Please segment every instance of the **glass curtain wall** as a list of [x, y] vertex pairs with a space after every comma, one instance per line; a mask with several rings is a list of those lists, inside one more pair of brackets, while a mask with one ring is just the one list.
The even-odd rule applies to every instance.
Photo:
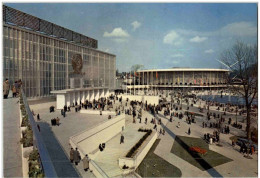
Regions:
[[110, 89], [115, 89], [116, 62], [116, 58], [114, 55], [106, 53], [93, 49], [50, 37], [27, 30], [9, 25], [3, 27], [3, 75], [4, 79], [8, 78], [11, 85], [16, 81], [20, 79], [22, 80], [25, 93], [27, 97], [42, 97], [51, 95], [49, 91], [56, 90], [61, 90], [70, 88], [69, 74], [74, 71], [71, 64], [72, 56], [75, 54], [80, 54], [83, 59], [83, 67], [82, 72], [86, 74], [83, 76], [85, 80], [84, 87], [107, 87]]

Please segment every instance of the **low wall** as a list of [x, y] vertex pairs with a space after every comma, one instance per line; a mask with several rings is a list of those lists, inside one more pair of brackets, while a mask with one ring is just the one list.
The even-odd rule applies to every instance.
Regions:
[[[91, 153], [98, 148], [98, 147], [100, 143], [104, 143], [111, 139], [113, 137], [118, 134], [122, 131], [122, 128], [125, 128], [125, 115], [123, 114], [116, 117], [102, 123], [90, 129], [88, 129], [77, 134], [71, 137], [70, 138], [69, 143], [70, 141], [70, 144], [73, 148], [78, 147], [80, 153], [83, 158], [85, 154], [88, 154], [93, 155]], [[92, 160], [91, 156], [90, 157]]]
[[138, 95], [118, 95], [118, 97], [122, 97], [123, 100], [126, 100], [128, 97], [128, 99], [133, 101], [135, 100], [141, 102], [141, 100], [144, 104], [147, 100], [147, 104], [151, 104], [154, 105], [152, 104], [158, 105], [159, 103], [159, 96], [154, 96]]
[[89, 163], [89, 168], [92, 172], [97, 178], [108, 178], [108, 174], [107, 176], [106, 174], [92, 159]]
[[[128, 157], [119, 158], [119, 167], [121, 168], [125, 165], [129, 167], [129, 169], [134, 168], [134, 170], [136, 169], [143, 160], [146, 155], [156, 140], [158, 136], [158, 133], [153, 131], [152, 136], [151, 134], [148, 138], [148, 141], [146, 142], [145, 143], [138, 152], [133, 158], [126, 158]], [[131, 149], [130, 147], [129, 149]]]
[[[89, 114], [100, 115], [100, 110], [90, 110], [82, 109], [81, 108], [80, 113]], [[116, 115], [115, 111], [102, 111], [102, 115], [109, 115], [113, 116]]]

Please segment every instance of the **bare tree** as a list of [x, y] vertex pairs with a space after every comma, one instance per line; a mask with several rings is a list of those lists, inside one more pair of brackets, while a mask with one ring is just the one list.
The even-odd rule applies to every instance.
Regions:
[[[247, 127], [246, 128], [247, 134], [247, 138], [251, 140], [251, 116], [252, 102], [256, 97], [258, 88], [258, 81], [257, 77], [258, 69], [258, 62], [257, 60], [258, 56], [257, 45], [253, 46], [246, 45], [242, 42], [237, 41], [232, 48], [223, 52], [221, 56], [221, 60], [228, 66], [234, 75], [229, 80], [229, 85], [230, 89], [244, 98], [245, 102]], [[234, 82], [233, 83], [234, 79], [240, 82]]]
[[136, 72], [137, 70], [145, 68], [144, 67], [144, 65], [140, 64], [136, 64], [132, 66], [131, 69], [132, 72]]

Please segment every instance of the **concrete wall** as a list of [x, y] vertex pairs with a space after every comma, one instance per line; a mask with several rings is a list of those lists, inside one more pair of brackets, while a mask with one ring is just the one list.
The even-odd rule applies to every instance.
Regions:
[[97, 149], [100, 143], [104, 143], [106, 142], [116, 135], [122, 131], [122, 127], [126, 128], [125, 127], [125, 115], [123, 114], [102, 123], [92, 128], [85, 131], [79, 133], [71, 137], [70, 138], [70, 144], [73, 148], [78, 147], [81, 155], [83, 158], [83, 155], [88, 154]]
[[[156, 140], [158, 136], [158, 134], [157, 132], [153, 132], [148, 138], [148, 139], [147, 143], [145, 140], [144, 144], [146, 145], [140, 147], [142, 148], [138, 151], [138, 153], [133, 157], [135, 158], [130, 158], [122, 157], [124, 158], [119, 158], [119, 167], [122, 168], [124, 164], [130, 168], [132, 168], [136, 169], [143, 160], [146, 155], [149, 151], [152, 146]], [[130, 147], [129, 149], [131, 149]]]
[[[100, 115], [100, 111], [98, 110], [88, 110], [82, 109], [81, 108], [80, 113], [91, 114]], [[111, 115], [112, 116], [116, 115], [115, 111], [102, 111], [102, 115]]]
[[99, 100], [98, 99], [101, 97], [108, 97], [109, 95], [110, 94], [108, 89], [92, 89], [94, 90], [79, 91], [75, 91], [67, 93], [53, 93], [56, 94], [56, 109], [63, 109], [65, 104], [68, 106], [69, 106], [73, 105], [71, 104], [77, 102], [79, 105], [80, 101], [83, 102], [86, 100], [93, 101], [93, 99]]
[[102, 169], [92, 160], [89, 162], [89, 168], [92, 172], [97, 178], [108, 178], [108, 177]]
[[155, 104], [155, 105], [159, 104], [159, 96], [149, 96], [135, 95], [118, 95], [118, 97], [121, 97], [122, 96], [122, 99], [125, 100], [126, 100], [127, 97], [129, 100], [133, 100], [133, 101], [135, 100], [141, 102], [141, 100], [144, 104], [147, 100], [147, 104], [153, 104], [151, 105]]
[[154, 132], [151, 139], [149, 141], [146, 145], [142, 150], [138, 152], [135, 158], [135, 165], [136, 163], [135, 167], [137, 168], [144, 158], [149, 151], [152, 146], [156, 140], [158, 136], [158, 132]]

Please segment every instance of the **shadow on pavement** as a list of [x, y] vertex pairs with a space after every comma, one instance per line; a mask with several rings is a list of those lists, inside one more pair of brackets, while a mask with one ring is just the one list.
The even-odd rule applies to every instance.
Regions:
[[37, 122], [38, 125], [39, 123], [40, 128], [40, 132], [41, 134], [52, 161], [56, 172], [59, 178], [60, 177], [79, 177], [79, 175], [75, 169], [70, 162], [67, 156], [59, 142], [55, 136], [49, 124], [45, 122]]
[[[196, 159], [196, 161], [213, 177], [222, 177], [222, 175], [218, 172], [207, 162], [200, 156], [198, 155], [199, 158], [202, 158], [200, 159]], [[189, 146], [180, 139], [175, 139], [177, 138], [175, 134], [167, 127], [162, 123], [163, 124], [161, 124], [165, 131], [183, 147], [183, 149], [188, 150], [189, 148]], [[163, 118], [167, 119], [169, 119], [164, 116], [165, 115], [159, 114], [157, 114], [155, 118], [158, 120], [158, 116]], [[193, 156], [190, 152], [188, 153], [192, 156]]]

